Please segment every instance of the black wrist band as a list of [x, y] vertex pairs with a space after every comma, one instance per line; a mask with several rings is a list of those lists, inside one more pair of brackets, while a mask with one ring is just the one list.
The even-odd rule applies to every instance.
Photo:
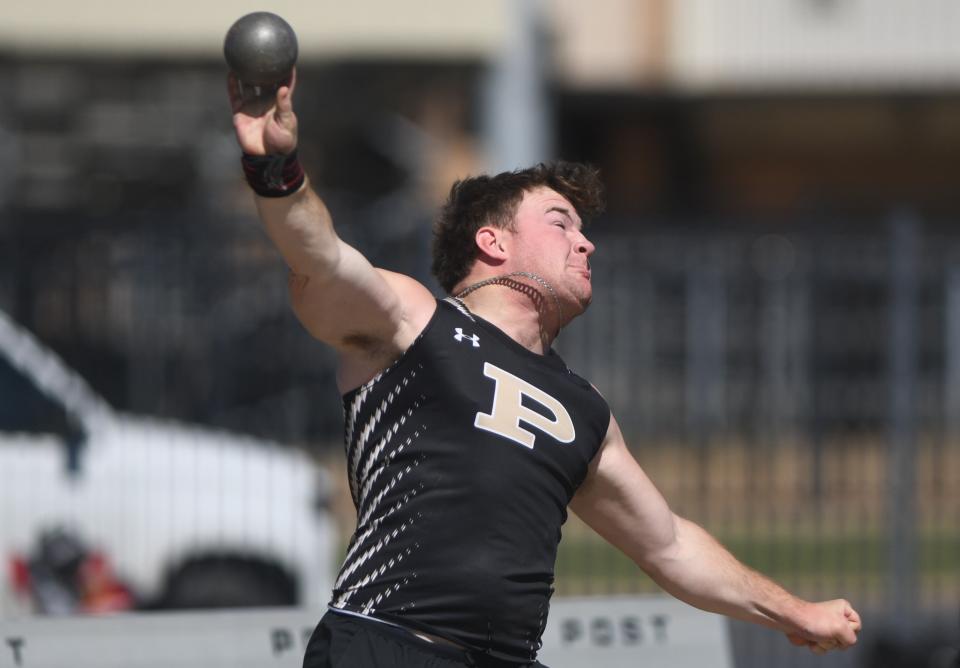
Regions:
[[263, 197], [284, 197], [297, 191], [304, 182], [305, 176], [303, 169], [298, 160], [296, 150], [287, 155], [252, 155], [244, 153], [242, 157], [242, 163], [244, 174], [248, 183], [257, 194]]

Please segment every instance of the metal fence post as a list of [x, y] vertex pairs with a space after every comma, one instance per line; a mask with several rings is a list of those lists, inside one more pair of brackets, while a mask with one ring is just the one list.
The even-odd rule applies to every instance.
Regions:
[[890, 287], [889, 392], [890, 406], [888, 475], [889, 559], [891, 590], [891, 605], [897, 626], [902, 628], [910, 623], [917, 593], [916, 470], [915, 452], [917, 427], [918, 299], [918, 284], [919, 222], [911, 215], [902, 214], [894, 217], [890, 225], [891, 257]]
[[944, 378], [945, 384], [943, 410], [946, 430], [950, 443], [954, 442], [960, 434], [960, 264], [948, 266], [945, 275], [945, 302], [946, 312], [945, 316], [944, 357], [945, 361]]
[[550, 158], [553, 152], [550, 139], [552, 119], [549, 110], [546, 77], [546, 54], [547, 44], [543, 21], [543, 6], [539, 0], [521, 0], [506, 5], [509, 11], [511, 25], [503, 48], [491, 63], [482, 83], [482, 129], [488, 168], [495, 172], [521, 168]]
[[688, 440], [697, 448], [700, 515], [706, 522], [714, 509], [709, 502], [711, 443], [723, 427], [726, 414], [726, 330], [727, 304], [726, 277], [721, 245], [711, 239], [688, 258], [686, 285], [685, 397]]
[[688, 430], [700, 440], [702, 432], [713, 431], [722, 426], [726, 415], [726, 374], [725, 353], [727, 348], [726, 335], [727, 300], [725, 267], [723, 265], [722, 248], [714, 242], [705, 245], [701, 253], [690, 254], [686, 290], [686, 397]]

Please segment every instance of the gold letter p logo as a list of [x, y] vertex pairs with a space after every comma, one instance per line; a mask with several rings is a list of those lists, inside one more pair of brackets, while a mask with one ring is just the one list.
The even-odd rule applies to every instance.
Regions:
[[[546, 433], [562, 443], [571, 443], [575, 437], [575, 428], [567, 411], [558, 400], [529, 383], [486, 361], [484, 365], [484, 375], [494, 380], [496, 385], [492, 408], [489, 414], [478, 412], [475, 418], [475, 427], [492, 432], [516, 442], [530, 449], [534, 448], [535, 434], [520, 426], [521, 420], [528, 425]], [[553, 416], [553, 420], [522, 405], [523, 395], [535, 401], [546, 409]]]

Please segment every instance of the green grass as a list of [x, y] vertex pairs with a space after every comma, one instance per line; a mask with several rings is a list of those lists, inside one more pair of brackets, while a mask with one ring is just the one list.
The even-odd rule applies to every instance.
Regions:
[[[742, 562], [778, 581], [809, 586], [842, 584], [860, 589], [881, 587], [888, 577], [890, 548], [887, 538], [879, 535], [810, 537], [790, 535], [774, 536], [740, 536], [720, 537], [721, 542]], [[556, 587], [559, 594], [642, 593], [658, 589], [627, 557], [598, 538], [587, 533], [567, 537], [561, 542], [556, 571]], [[921, 535], [917, 557], [920, 586], [945, 587], [960, 591], [960, 533]]]

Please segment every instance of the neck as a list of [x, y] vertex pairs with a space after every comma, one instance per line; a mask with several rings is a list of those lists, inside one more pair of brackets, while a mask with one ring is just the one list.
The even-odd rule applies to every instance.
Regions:
[[495, 276], [468, 284], [453, 295], [464, 302], [471, 311], [495, 325], [520, 344], [537, 354], [545, 354], [558, 334], [563, 320], [561, 304], [553, 288], [540, 276], [527, 272], [515, 272], [508, 274]]

